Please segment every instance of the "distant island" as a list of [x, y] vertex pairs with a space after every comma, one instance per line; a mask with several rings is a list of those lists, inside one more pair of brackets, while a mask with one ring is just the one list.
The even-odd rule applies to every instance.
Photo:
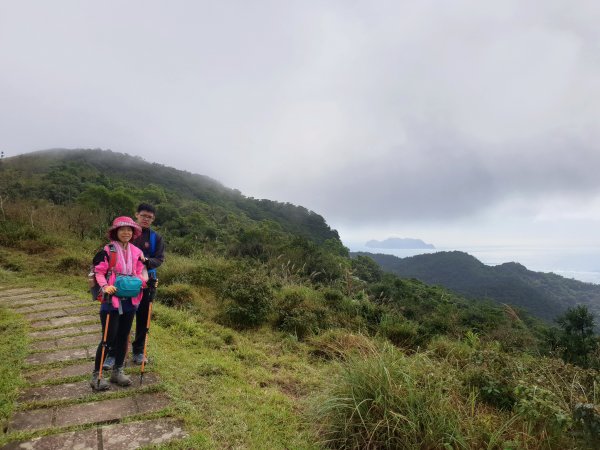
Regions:
[[426, 243], [420, 239], [406, 238], [391, 238], [393, 237], [381, 241], [375, 240], [371, 240], [366, 243], [366, 246], [370, 248], [385, 249], [435, 249], [434, 245]]

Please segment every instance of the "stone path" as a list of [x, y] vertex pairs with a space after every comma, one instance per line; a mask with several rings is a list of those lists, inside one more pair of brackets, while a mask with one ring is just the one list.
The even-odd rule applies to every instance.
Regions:
[[0, 288], [0, 307], [8, 308], [22, 315], [29, 324], [30, 353], [26, 358], [26, 371], [24, 376], [28, 384], [21, 391], [7, 430], [8, 436], [15, 435], [13, 441], [3, 447], [7, 449], [130, 449], [159, 444], [188, 437], [181, 422], [168, 416], [170, 401], [162, 390], [158, 376], [149, 369], [141, 387], [137, 368], [128, 369], [135, 383], [126, 389], [112, 384], [108, 392], [96, 393], [88, 385], [97, 345], [101, 337], [97, 304], [86, 302], [58, 291], [39, 291], [25, 288], [7, 289]]

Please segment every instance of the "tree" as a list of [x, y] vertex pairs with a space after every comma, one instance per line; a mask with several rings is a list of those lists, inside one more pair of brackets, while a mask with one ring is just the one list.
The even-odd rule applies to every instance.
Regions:
[[78, 197], [79, 204], [92, 211], [98, 211], [104, 213], [107, 219], [122, 215], [131, 215], [135, 206], [134, 198], [122, 187], [110, 190], [103, 186], [89, 186]]
[[560, 344], [563, 350], [562, 355], [565, 361], [585, 367], [589, 366], [589, 358], [591, 353], [595, 350], [597, 343], [594, 331], [595, 321], [594, 315], [588, 309], [587, 305], [579, 305], [573, 308], [570, 308], [561, 316], [556, 319], [561, 329]]

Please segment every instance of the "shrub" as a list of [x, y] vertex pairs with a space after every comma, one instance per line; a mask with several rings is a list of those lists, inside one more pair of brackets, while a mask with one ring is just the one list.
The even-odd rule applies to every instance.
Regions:
[[[472, 353], [470, 364], [471, 368], [465, 371], [463, 375], [463, 381], [465, 385], [469, 390], [474, 389], [479, 395], [482, 400], [489, 405], [506, 410], [511, 410], [516, 402], [515, 389], [521, 372], [524, 368], [522, 367], [506, 354], [492, 349], [476, 350]], [[472, 333], [466, 334], [479, 345], [479, 340], [476, 334]]]
[[0, 252], [0, 266], [6, 270], [15, 272], [19, 272], [23, 270], [23, 263], [15, 261], [10, 258], [8, 254], [4, 252]]
[[573, 417], [577, 424], [583, 431], [585, 439], [590, 446], [590, 448], [599, 448], [600, 442], [600, 406], [589, 403], [577, 403], [574, 408]]
[[212, 288], [218, 288], [226, 278], [225, 273], [217, 267], [206, 265], [199, 265], [190, 270], [190, 278], [192, 283], [198, 286], [204, 286]]
[[170, 253], [164, 264], [158, 269], [158, 276], [162, 286], [175, 283], [184, 283], [191, 284], [191, 278], [190, 273], [195, 266], [196, 262], [190, 258]]
[[420, 334], [418, 325], [399, 316], [389, 314], [382, 317], [379, 327], [379, 333], [391, 341], [394, 345], [409, 349], [415, 349], [424, 342], [424, 337]]
[[340, 290], [332, 288], [327, 288], [323, 290], [323, 297], [325, 301], [328, 306], [334, 309], [340, 309], [345, 298], [343, 294]]
[[157, 297], [160, 302], [168, 306], [175, 307], [186, 307], [191, 305], [195, 299], [195, 290], [192, 286], [185, 284], [177, 283], [171, 285], [162, 287], [157, 290]]
[[172, 252], [177, 253], [181, 255], [190, 256], [194, 254], [199, 248], [200, 243], [194, 241], [194, 240], [182, 237], [170, 236], [169, 241], [169, 250]]
[[379, 353], [350, 358], [342, 367], [342, 374], [333, 380], [324, 398], [319, 400], [314, 409], [315, 419], [324, 443], [333, 448], [387, 449], [442, 448], [468, 448], [460, 431], [458, 411], [450, 396], [446, 394], [447, 386], [442, 373], [424, 357], [408, 358], [389, 347]]
[[374, 331], [378, 328], [383, 316], [384, 316], [386, 309], [384, 306], [374, 303], [366, 299], [362, 299], [356, 303], [356, 310], [358, 315], [363, 318], [370, 330]]
[[84, 273], [84, 271], [89, 269], [91, 262], [82, 258], [74, 256], [67, 256], [60, 258], [56, 265], [56, 271], [60, 273], [76, 274], [80, 274]]
[[530, 426], [530, 433], [535, 432], [539, 432], [552, 438], [558, 437], [571, 426], [571, 416], [559, 406], [560, 401], [555, 394], [546, 389], [536, 386], [520, 384], [513, 390], [516, 398], [514, 410]]
[[159, 268], [159, 277], [162, 284], [181, 283], [192, 284], [196, 286], [207, 287], [215, 290], [219, 288], [227, 277], [235, 270], [235, 265], [228, 261], [220, 258], [214, 258], [209, 256], [198, 259], [193, 259], [176, 255], [170, 255], [165, 264]]
[[318, 304], [315, 300], [298, 290], [294, 290], [284, 293], [283, 298], [277, 302], [277, 313], [276, 326], [281, 330], [293, 334], [299, 339], [303, 339], [308, 335], [330, 326], [328, 322], [329, 313], [326, 308]]
[[223, 302], [223, 313], [225, 321], [234, 326], [244, 328], [257, 326], [265, 322], [272, 308], [273, 293], [269, 281], [265, 275], [255, 270], [235, 274], [226, 281], [219, 292], [219, 297]]
[[511, 410], [516, 401], [512, 384], [498, 375], [483, 368], [471, 368], [465, 372], [464, 378], [466, 386], [470, 389], [474, 389], [478, 394], [481, 400], [490, 405], [502, 409], [507, 410]]
[[41, 232], [38, 230], [24, 224], [20, 224], [16, 222], [8, 221], [0, 221], [0, 243], [2, 246], [19, 248], [24, 241], [37, 241], [41, 236]]

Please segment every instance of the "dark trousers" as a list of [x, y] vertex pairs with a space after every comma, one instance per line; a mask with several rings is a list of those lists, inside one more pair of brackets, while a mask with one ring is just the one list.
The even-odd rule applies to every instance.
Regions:
[[[110, 313], [110, 317], [107, 335], [107, 346], [111, 349], [111, 354], [115, 359], [115, 367], [119, 367], [123, 366], [128, 344], [128, 339], [135, 313], [134, 311], [128, 312], [124, 312], [121, 316], [117, 311], [105, 312], [101, 311], [100, 315], [103, 337], [107, 318]], [[99, 371], [101, 365], [102, 349], [102, 340], [97, 349], [94, 368], [95, 371]], [[106, 359], [108, 352], [108, 348], [104, 355]]]
[[141, 301], [136, 312], [136, 329], [135, 338], [132, 344], [132, 352], [135, 354], [140, 354], [144, 352], [144, 348], [147, 331], [147, 323], [149, 311], [150, 299], [150, 289], [144, 289]]

